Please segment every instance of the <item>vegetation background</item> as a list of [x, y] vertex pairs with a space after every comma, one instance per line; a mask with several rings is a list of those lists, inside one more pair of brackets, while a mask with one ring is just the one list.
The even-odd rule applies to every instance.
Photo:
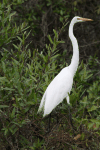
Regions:
[[[69, 1], [65, 0], [1, 0], [0, 5], [0, 150], [67, 150], [99, 150], [100, 148], [100, 76], [100, 1], [96, 0], [73, 0]], [[42, 119], [42, 114], [36, 114], [43, 94], [46, 88], [51, 81], [59, 72], [62, 68], [70, 64], [72, 55], [72, 46], [68, 36], [69, 23], [74, 16], [79, 16], [93, 19], [95, 21], [91, 22], [79, 23], [74, 26], [74, 33], [79, 43], [80, 57], [80, 63], [76, 74], [74, 78], [74, 82], [70, 97], [71, 108], [71, 112], [75, 129], [75, 135], [73, 135], [73, 131], [71, 127], [68, 115], [67, 103], [65, 99], [62, 104], [58, 105], [56, 109], [52, 113], [51, 126], [51, 130], [48, 134], [48, 117]]]

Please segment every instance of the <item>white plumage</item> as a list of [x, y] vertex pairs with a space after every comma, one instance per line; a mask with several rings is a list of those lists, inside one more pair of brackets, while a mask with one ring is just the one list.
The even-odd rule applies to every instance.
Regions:
[[73, 56], [71, 62], [71, 64], [67, 67], [63, 68], [60, 72], [52, 81], [47, 88], [44, 94], [39, 107], [38, 112], [42, 111], [43, 109], [44, 113], [43, 117], [51, 113], [51, 112], [58, 104], [62, 102], [65, 97], [67, 99], [67, 103], [70, 104], [69, 99], [68, 93], [69, 95], [72, 88], [73, 81], [73, 77], [74, 77], [76, 70], [77, 72], [77, 69], [79, 61], [79, 55], [78, 44], [76, 39], [74, 35], [73, 34], [73, 27], [75, 23], [79, 22], [88, 21], [92, 21], [92, 19], [83, 18], [79, 17], [74, 17], [71, 22], [69, 28], [69, 36], [72, 42], [73, 50]]

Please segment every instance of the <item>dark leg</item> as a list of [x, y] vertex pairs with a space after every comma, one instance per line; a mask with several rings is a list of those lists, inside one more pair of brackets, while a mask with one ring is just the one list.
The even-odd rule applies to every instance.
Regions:
[[59, 123], [58, 116], [56, 113], [57, 123], [58, 124]]
[[48, 128], [48, 132], [50, 132], [50, 124], [51, 118], [51, 114], [50, 112], [49, 117]]
[[74, 127], [72, 121], [72, 117], [70, 111], [70, 105], [68, 105], [69, 117], [70, 123], [72, 127], [73, 131], [73, 135], [74, 133]]

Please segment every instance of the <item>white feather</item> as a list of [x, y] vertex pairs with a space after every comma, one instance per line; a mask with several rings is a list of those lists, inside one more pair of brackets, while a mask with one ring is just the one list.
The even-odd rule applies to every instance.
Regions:
[[[78, 17], [74, 17], [71, 22], [69, 28], [69, 36], [71, 40], [73, 48], [73, 56], [71, 62], [71, 64], [67, 67], [66, 67], [60, 71], [60, 72], [52, 81], [47, 88], [44, 94], [39, 107], [38, 112], [42, 111], [43, 109], [44, 113], [43, 117], [51, 113], [51, 112], [58, 104], [62, 102], [65, 97], [67, 99], [67, 103], [70, 104], [69, 99], [68, 93], [69, 95], [72, 88], [73, 80], [73, 78], [77, 70], [79, 61], [79, 55], [78, 44], [77, 40], [73, 34], [73, 28], [74, 24], [78, 22], [82, 22], [82, 18]], [[83, 18], [83, 20], [91, 21], [89, 20], [91, 19], [87, 19]]]

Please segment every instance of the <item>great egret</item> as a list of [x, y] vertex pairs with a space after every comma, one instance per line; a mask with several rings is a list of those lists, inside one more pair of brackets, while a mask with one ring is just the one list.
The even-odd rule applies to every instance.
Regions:
[[48, 86], [42, 98], [38, 111], [39, 112], [43, 110], [44, 112], [43, 118], [44, 117], [49, 114], [50, 114], [53, 109], [60, 103], [62, 102], [65, 97], [67, 99], [67, 103], [70, 104], [69, 99], [69, 95], [72, 88], [73, 80], [73, 78], [77, 70], [79, 62], [79, 51], [77, 39], [75, 37], [73, 33], [73, 27], [75, 23], [79, 22], [90, 21], [94, 21], [91, 19], [83, 18], [76, 16], [72, 19], [72, 20], [69, 27], [69, 36], [72, 43], [73, 49], [73, 54], [72, 58], [71, 63], [68, 67], [63, 68], [60, 72], [52, 81]]

